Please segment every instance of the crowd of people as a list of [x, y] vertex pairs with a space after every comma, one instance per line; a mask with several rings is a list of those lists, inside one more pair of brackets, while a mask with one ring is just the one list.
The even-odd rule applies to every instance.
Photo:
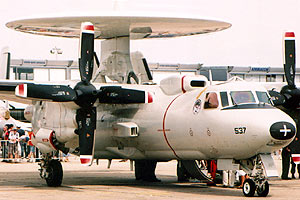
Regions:
[[31, 142], [32, 131], [25, 131], [19, 126], [16, 127], [12, 124], [6, 124], [3, 128], [2, 140], [0, 144], [0, 147], [2, 151], [3, 162], [20, 162], [24, 160], [25, 158], [29, 162], [34, 162], [35, 160], [35, 148], [33, 144]]

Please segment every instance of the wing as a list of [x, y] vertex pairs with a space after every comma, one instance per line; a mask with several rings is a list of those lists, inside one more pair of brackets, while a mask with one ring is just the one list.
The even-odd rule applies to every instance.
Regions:
[[26, 104], [30, 104], [33, 102], [29, 99], [26, 99], [20, 98], [15, 95], [15, 87], [16, 89], [17, 85], [22, 84], [33, 83], [30, 81], [18, 81], [4, 80], [0, 80], [0, 99], [12, 101]]

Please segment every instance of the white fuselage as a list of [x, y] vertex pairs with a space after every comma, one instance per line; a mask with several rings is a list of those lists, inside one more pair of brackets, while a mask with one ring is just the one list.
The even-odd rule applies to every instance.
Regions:
[[[153, 103], [145, 104], [128, 104], [124, 105], [95, 103], [97, 110], [97, 122], [94, 157], [108, 159], [119, 158], [164, 160], [177, 159], [190, 160], [228, 158], [242, 159], [249, 158], [259, 153], [270, 153], [288, 144], [293, 138], [286, 140], [275, 140], [270, 134], [271, 125], [280, 121], [285, 121], [295, 125], [292, 119], [280, 110], [264, 104], [259, 103], [257, 97], [255, 96], [256, 103], [248, 104], [253, 106], [240, 108], [229, 100], [228, 105], [222, 106], [220, 92], [227, 92], [229, 96], [231, 91], [252, 91], [255, 95], [255, 90], [266, 92], [263, 88], [242, 82], [235, 82], [203, 87], [190, 91], [173, 95], [168, 95], [157, 85], [123, 85], [124, 88], [138, 89], [147, 91], [152, 93], [154, 98]], [[43, 101], [42, 103], [36, 102], [34, 108], [33, 125], [35, 134], [41, 128], [55, 131], [57, 139], [68, 146], [73, 148], [78, 147], [78, 137], [74, 132], [77, 126], [75, 118], [77, 105], [73, 103], [56, 103]], [[131, 122], [138, 126], [138, 136], [133, 137], [121, 136], [117, 133], [116, 123]], [[205, 100], [209, 92], [217, 93], [218, 106], [214, 108], [205, 108]], [[101, 86], [95, 84], [96, 88]], [[194, 106], [198, 102], [197, 108]]]

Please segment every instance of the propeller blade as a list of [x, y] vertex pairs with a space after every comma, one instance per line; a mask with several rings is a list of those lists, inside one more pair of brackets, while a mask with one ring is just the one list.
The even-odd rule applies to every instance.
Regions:
[[152, 93], [140, 90], [130, 89], [126, 89], [119, 86], [104, 86], [103, 88], [102, 86], [98, 92], [99, 103], [116, 104], [126, 104], [145, 103], [152, 103], [153, 101], [153, 97]]
[[287, 82], [289, 86], [295, 88], [295, 36], [294, 32], [286, 32], [284, 36], [284, 69]]
[[15, 89], [15, 95], [21, 97], [25, 98], [40, 99], [51, 100], [57, 102], [64, 102], [73, 101], [77, 99], [77, 96], [75, 90], [68, 86], [62, 85], [56, 85], [36, 84], [31, 83], [29, 84], [22, 84], [18, 85]]
[[94, 148], [95, 139], [96, 119], [96, 113], [97, 115], [96, 107], [91, 107], [87, 108], [80, 108], [77, 110], [76, 117], [76, 121], [78, 125], [78, 130], [77, 128], [76, 132], [79, 136], [79, 140], [80, 158], [81, 164], [86, 165], [91, 165], [93, 160]]
[[79, 67], [81, 80], [85, 83], [89, 83], [91, 79], [93, 74], [94, 62], [93, 58], [94, 56], [94, 27], [92, 23], [88, 22], [85, 22], [81, 24], [80, 42], [79, 55]]

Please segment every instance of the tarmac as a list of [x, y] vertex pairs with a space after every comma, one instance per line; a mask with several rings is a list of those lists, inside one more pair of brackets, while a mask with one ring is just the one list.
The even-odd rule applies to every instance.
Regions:
[[[204, 183], [193, 181], [185, 183], [181, 183], [177, 182], [176, 171], [176, 161], [158, 163], [156, 171], [156, 175], [163, 182], [157, 183], [151, 183], [135, 181], [134, 171], [130, 171], [130, 161], [123, 162], [120, 160], [113, 160], [110, 169], [107, 168], [108, 162], [102, 159], [97, 166], [96, 162], [92, 167], [81, 166], [77, 158], [71, 157], [69, 162], [62, 162], [64, 173], [63, 183], [61, 187], [47, 187], [46, 182], [39, 177], [38, 164], [25, 162], [19, 163], [8, 163], [0, 162], [0, 200], [7, 200], [12, 199], [16, 200], [31, 199], [51, 200], [70, 199], [74, 200], [78, 199], [83, 200], [97, 199], [140, 200], [154, 200], [159, 199], [163, 200], [184, 199], [246, 199], [241, 189], [235, 188], [225, 188], [220, 185], [209, 187]], [[289, 180], [282, 180], [278, 178], [269, 180], [270, 188], [270, 192], [266, 199], [300, 199], [300, 180], [297, 175], [297, 179]], [[281, 160], [275, 160], [279, 173], [281, 169]], [[256, 196], [250, 199], [263, 199], [260, 197]]]

